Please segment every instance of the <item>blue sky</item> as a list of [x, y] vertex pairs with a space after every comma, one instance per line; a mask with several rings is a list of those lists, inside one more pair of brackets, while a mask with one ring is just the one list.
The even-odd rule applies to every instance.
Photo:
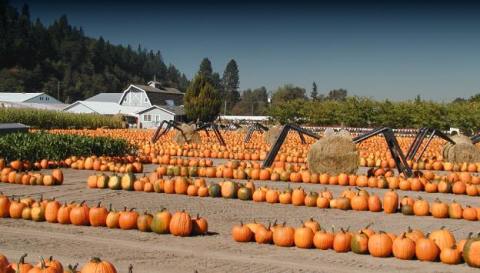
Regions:
[[[425, 2], [421, 5], [406, 1], [391, 1], [386, 4], [379, 2], [342, 2], [336, 5], [325, 2], [310, 3], [299, 1], [273, 3], [235, 2], [228, 4], [208, 0], [201, 5], [185, 0], [179, 4], [145, 1], [140, 0], [127, 2], [77, 1], [27, 1], [33, 18], [39, 17], [43, 22], [49, 24], [65, 13], [73, 25], [82, 26], [87, 35], [96, 37], [101, 36], [115, 44], [129, 44], [135, 47], [139, 44], [148, 49], [160, 50], [166, 62], [174, 64], [190, 78], [195, 74], [202, 58], [207, 56], [212, 61], [215, 71], [222, 73], [227, 62], [234, 57], [240, 67], [240, 89], [266, 86], [270, 91], [288, 82], [310, 90], [313, 81], [317, 82], [321, 94], [335, 88], [344, 88], [354, 95], [396, 100], [411, 99], [420, 93], [422, 98], [440, 101], [447, 101], [457, 97], [468, 97], [480, 91], [480, 5], [468, 3]], [[11, 1], [17, 7], [26, 1]]]

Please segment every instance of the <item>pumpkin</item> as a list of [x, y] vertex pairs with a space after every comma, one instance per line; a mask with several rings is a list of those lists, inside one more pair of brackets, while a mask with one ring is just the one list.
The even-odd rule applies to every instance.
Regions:
[[463, 216], [463, 209], [461, 205], [459, 204], [454, 200], [450, 203], [449, 208], [449, 217], [455, 219], [461, 219]]
[[65, 203], [58, 209], [57, 216], [57, 222], [61, 224], [70, 224], [70, 218], [71, 206], [67, 205], [67, 203]]
[[12, 198], [9, 208], [9, 213], [10, 217], [14, 219], [18, 219], [22, 218], [22, 214], [23, 210], [27, 205], [26, 204], [19, 201], [15, 201], [13, 197]]
[[259, 227], [254, 235], [255, 237], [255, 241], [260, 244], [271, 244], [273, 240], [273, 232], [270, 227], [270, 224], [267, 229], [263, 226]]
[[1, 218], [5, 218], [9, 217], [9, 215], [10, 201], [8, 197], [3, 195], [0, 192], [0, 216]]
[[187, 194], [188, 187], [189, 185], [187, 179], [183, 177], [176, 177], [174, 181], [174, 192], [177, 194]]
[[434, 218], [447, 218], [448, 216], [448, 205], [442, 202], [437, 198], [432, 204], [431, 209], [431, 213]]
[[98, 272], [107, 273], [115, 273], [117, 272], [116, 268], [109, 262], [107, 261], [102, 261], [100, 258], [94, 257], [88, 263], [83, 266], [80, 272], [83, 273], [100, 273]]
[[425, 237], [422, 231], [420, 230], [414, 230], [410, 227], [408, 227], [408, 229], [406, 233], [405, 232], [405, 237], [409, 238], [410, 239], [415, 242], [419, 239]]
[[439, 254], [440, 250], [433, 240], [432, 240], [428, 238], [420, 238], [414, 243], [416, 244], [415, 249], [415, 254], [418, 260], [423, 261], [435, 261], [437, 258]]
[[313, 245], [313, 241], [314, 233], [311, 228], [307, 227], [303, 224], [302, 226], [294, 230], [294, 243], [296, 247], [303, 248], [311, 248]]
[[411, 239], [405, 236], [405, 233], [403, 233], [393, 241], [392, 248], [392, 252], [395, 257], [399, 259], [406, 260], [410, 260], [414, 258], [415, 254], [415, 242]]
[[238, 189], [237, 183], [230, 181], [224, 181], [221, 187], [221, 196], [225, 198], [236, 198], [236, 196]]
[[446, 227], [442, 227], [441, 229], [434, 231], [430, 233], [429, 238], [430, 239], [435, 242], [435, 243], [441, 251], [444, 248], [450, 248], [454, 247], [456, 242], [454, 237], [452, 233], [447, 229], [444, 228]]
[[20, 258], [18, 263], [10, 263], [10, 264], [7, 268], [7, 272], [20, 273], [26, 273], [30, 271], [33, 267], [31, 264], [27, 263], [25, 263], [25, 258], [27, 255], [28, 254], [23, 254]]
[[220, 185], [216, 184], [211, 184], [208, 188], [209, 196], [212, 197], [220, 197], [221, 195], [221, 189]]
[[388, 190], [384, 195], [383, 204], [384, 212], [387, 213], [394, 213], [397, 211], [398, 205], [398, 194], [393, 190]]
[[96, 184], [96, 188], [102, 188], [100, 189], [106, 188], [108, 187], [109, 177], [105, 174], [101, 173], [103, 174], [97, 175]]
[[35, 206], [37, 207], [32, 207], [31, 212], [31, 217], [33, 221], [42, 222], [40, 221], [45, 221], [45, 209], [41, 206]]
[[61, 169], [56, 169], [52, 171], [52, 176], [54, 180], [56, 185], [62, 185], [64, 181], [64, 177], [63, 173]]
[[361, 232], [353, 235], [351, 241], [351, 251], [357, 254], [367, 254], [368, 252], [368, 246], [369, 236], [366, 234], [362, 232]]
[[[54, 260], [53, 257], [54, 256], [50, 256], [48, 260], [46, 262], [42, 257], [40, 263], [35, 266], [38, 268], [42, 269], [44, 270], [39, 272], [49, 272], [64, 273], [63, 266], [58, 260]], [[48, 271], [47, 269], [48, 267]]]
[[192, 234], [195, 235], [203, 235], [208, 233], [208, 223], [206, 219], [199, 216], [199, 214], [198, 213], [195, 219], [192, 219]]
[[119, 228], [125, 230], [136, 229], [137, 227], [138, 213], [136, 212], [134, 208], [132, 208], [129, 210], [125, 207], [123, 211], [121, 211], [119, 216], [118, 223]]
[[292, 204], [295, 206], [302, 206], [304, 205], [305, 197], [305, 193], [303, 189], [302, 188], [298, 188], [294, 190], [293, 189], [292, 196]]
[[477, 221], [477, 211], [476, 209], [471, 207], [467, 205], [466, 208], [463, 209], [462, 215], [463, 219], [471, 221]]
[[292, 229], [294, 228], [287, 226], [283, 225], [278, 227], [273, 231], [273, 241], [275, 245], [283, 247], [290, 247], [294, 245], [295, 243], [295, 229]]
[[89, 219], [90, 225], [95, 227], [100, 226], [106, 226], [106, 220], [109, 213], [106, 208], [105, 208], [101, 206], [101, 202], [99, 202], [96, 207], [91, 208], [89, 211]]
[[153, 216], [146, 211], [141, 215], [137, 217], [137, 229], [143, 232], [150, 232], [151, 230], [151, 224], [153, 217]]
[[290, 190], [286, 190], [280, 194], [279, 195], [279, 203], [284, 204], [291, 204], [292, 202], [292, 192]]
[[380, 198], [376, 195], [372, 195], [368, 197], [368, 210], [372, 212], [380, 212], [382, 209], [382, 204]]
[[178, 212], [174, 213], [171, 219], [169, 227], [170, 233], [175, 236], [180, 236], [184, 237], [186, 236], [190, 236], [192, 232], [192, 222], [191, 218], [189, 214], [183, 211], [182, 212]]
[[121, 179], [118, 175], [114, 174], [113, 175], [109, 177], [108, 182], [108, 188], [112, 190], [120, 190], [122, 188]]
[[480, 268], [480, 236], [476, 236], [478, 237], [468, 239], [463, 249], [463, 258], [468, 265], [472, 267], [479, 268]]
[[252, 196], [252, 200], [255, 202], [264, 202], [266, 198], [266, 192], [260, 188], [259, 188], [255, 190]]
[[277, 190], [273, 189], [270, 189], [266, 192], [265, 197], [266, 202], [271, 203], [269, 204], [278, 203], [279, 201], [279, 192]]
[[[1, 254], [0, 255], [0, 273], [6, 273], [7, 268], [9, 264], [9, 262], [6, 256], [5, 256]], [[1, 158], [0, 160], [1, 162]]]
[[344, 252], [349, 252], [351, 249], [351, 241], [352, 235], [348, 232], [342, 229], [341, 230], [341, 231], [336, 233], [334, 237], [333, 244], [333, 249], [337, 252], [339, 253]]
[[85, 203], [85, 201], [82, 201], [82, 202], [71, 209], [70, 214], [70, 222], [75, 225], [88, 225], [89, 223], [89, 208]]
[[359, 193], [357, 193], [351, 200], [351, 207], [353, 210], [360, 211], [365, 211], [369, 209], [368, 202], [368, 196], [363, 195], [359, 195]]
[[56, 223], [57, 221], [58, 216], [58, 212], [61, 206], [59, 202], [54, 200], [47, 202], [47, 204], [45, 210], [45, 218], [47, 222], [52, 223]]
[[311, 217], [310, 219], [304, 222], [303, 223], [304, 226], [310, 228], [314, 233], [320, 230], [321, 229], [320, 224]]
[[160, 234], [164, 234], [169, 233], [169, 227], [172, 216], [166, 209], [162, 209], [162, 210], [154, 214], [153, 217], [150, 228], [154, 232]]
[[237, 225], [233, 226], [232, 231], [232, 238], [237, 242], [249, 242], [252, 240], [253, 236], [253, 234], [251, 230], [245, 225], [244, 226], [242, 222], [240, 222], [240, 225]]
[[391, 256], [392, 252], [393, 241], [392, 240], [387, 234], [383, 232], [379, 232], [369, 237], [368, 244], [368, 250], [372, 256], [377, 257], [387, 257]]
[[332, 233], [327, 232], [323, 230], [320, 230], [314, 234], [313, 243], [316, 248], [319, 249], [325, 250], [333, 248], [334, 234]]
[[120, 180], [122, 190], [132, 191], [134, 188], [134, 181], [136, 181], [135, 175], [131, 173], [127, 173], [121, 177], [121, 182]]
[[458, 264], [460, 263], [462, 258], [462, 254], [461, 251], [455, 248], [445, 248], [441, 250], [440, 255], [440, 260], [442, 263], [449, 264]]
[[416, 200], [413, 206], [413, 211], [416, 216], [428, 216], [430, 213], [429, 203], [425, 200], [424, 200], [420, 197], [418, 197], [418, 200]]

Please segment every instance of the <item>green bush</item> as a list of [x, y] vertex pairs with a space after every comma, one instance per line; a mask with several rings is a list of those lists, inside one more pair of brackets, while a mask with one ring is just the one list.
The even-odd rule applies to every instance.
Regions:
[[44, 159], [53, 160], [57, 161], [66, 159], [70, 156], [88, 156], [95, 155], [99, 156], [103, 155], [108, 156], [122, 156], [128, 154], [134, 153], [134, 148], [125, 139], [117, 139], [106, 137], [93, 137], [73, 135], [50, 134], [50, 133], [41, 131], [32, 133], [13, 133], [0, 136], [0, 157], [4, 158], [8, 161], [17, 160], [28, 160], [35, 162]]
[[58, 129], [75, 128], [79, 129], [84, 128], [94, 129], [102, 127], [117, 128], [122, 128], [122, 119], [118, 116], [107, 116], [95, 114], [80, 114], [57, 111], [35, 109], [17, 108], [0, 108], [0, 123], [22, 123], [33, 128], [46, 129]]

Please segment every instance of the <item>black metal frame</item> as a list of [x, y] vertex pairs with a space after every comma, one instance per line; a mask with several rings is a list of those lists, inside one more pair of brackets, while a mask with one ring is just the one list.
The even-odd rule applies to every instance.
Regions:
[[208, 137], [209, 135], [209, 133], [207, 129], [208, 128], [212, 129], [213, 133], [214, 132], [218, 142], [223, 146], [226, 146], [226, 144], [218, 128], [218, 127], [219, 126], [212, 122], [208, 122], [210, 123], [205, 123], [201, 125], [195, 129], [195, 132], [202, 130], [204, 130], [206, 133]]
[[257, 122], [255, 122], [249, 127], [244, 139], [244, 143], [248, 143], [251, 139], [252, 135], [253, 135], [254, 131], [258, 131], [263, 133], [264, 132], [269, 130], [268, 127], [265, 126]]
[[434, 136], [437, 136], [453, 144], [455, 144], [455, 142], [448, 136], [441, 131], [433, 128], [425, 128], [425, 127], [420, 129], [411, 145], [410, 146], [407, 152], [406, 157], [407, 160], [415, 160], [416, 155], [425, 138], [428, 134], [430, 134], [427, 141], [416, 161], [418, 161], [422, 156], [431, 142]]
[[[179, 123], [173, 120], [168, 120], [170, 121], [163, 120], [165, 121], [162, 121], [156, 130], [154, 134], [151, 139], [152, 144], [153, 143], [157, 142], [160, 138], [162, 136], [167, 133], [173, 128], [174, 128], [180, 131], [183, 137], [185, 137], [185, 136], [182, 129], [178, 127], [179, 125]], [[163, 127], [166, 123], [167, 124], [166, 128], [162, 131]]]
[[474, 144], [479, 143], [480, 141], [480, 134], [478, 135], [473, 136], [469, 139], [471, 139], [473, 145]]
[[279, 151], [281, 146], [284, 142], [290, 130], [294, 130], [298, 132], [298, 133], [301, 138], [303, 144], [305, 140], [303, 135], [306, 135], [316, 139], [320, 139], [320, 136], [319, 136], [311, 131], [294, 124], [288, 124], [283, 127], [283, 128], [269, 152], [266, 158], [263, 163], [263, 168], [270, 167], [273, 163], [275, 159], [275, 158]]
[[369, 138], [382, 133], [386, 141], [389, 149], [394, 160], [396, 164], [398, 171], [408, 177], [412, 177], [413, 173], [407, 162], [406, 158], [401, 149], [396, 138], [392, 129], [388, 127], [381, 127], [359, 136], [353, 138], [353, 142], [357, 144]]

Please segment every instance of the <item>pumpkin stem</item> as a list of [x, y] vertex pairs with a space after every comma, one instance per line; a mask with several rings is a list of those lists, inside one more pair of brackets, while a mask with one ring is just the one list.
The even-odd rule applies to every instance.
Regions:
[[25, 257], [29, 254], [26, 253], [22, 255], [19, 260], [18, 264], [24, 264], [25, 262]]
[[129, 211], [131, 212], [135, 210], [135, 208], [131, 208]]
[[84, 199], [80, 204], [80, 206], [83, 206], [84, 205], [86, 201]]
[[366, 225], [364, 229], [368, 229], [369, 227], [373, 225], [373, 222], [371, 222], [367, 225]]
[[97, 208], [100, 208], [101, 204], [101, 201], [99, 201], [97, 205]]
[[133, 273], [133, 266], [134, 265], [130, 264], [128, 270], [129, 273]]
[[91, 262], [96, 263], [100, 263], [102, 260], [98, 257], [92, 257], [90, 261]]
[[112, 204], [110, 202], [109, 207], [109, 211], [112, 211]]

